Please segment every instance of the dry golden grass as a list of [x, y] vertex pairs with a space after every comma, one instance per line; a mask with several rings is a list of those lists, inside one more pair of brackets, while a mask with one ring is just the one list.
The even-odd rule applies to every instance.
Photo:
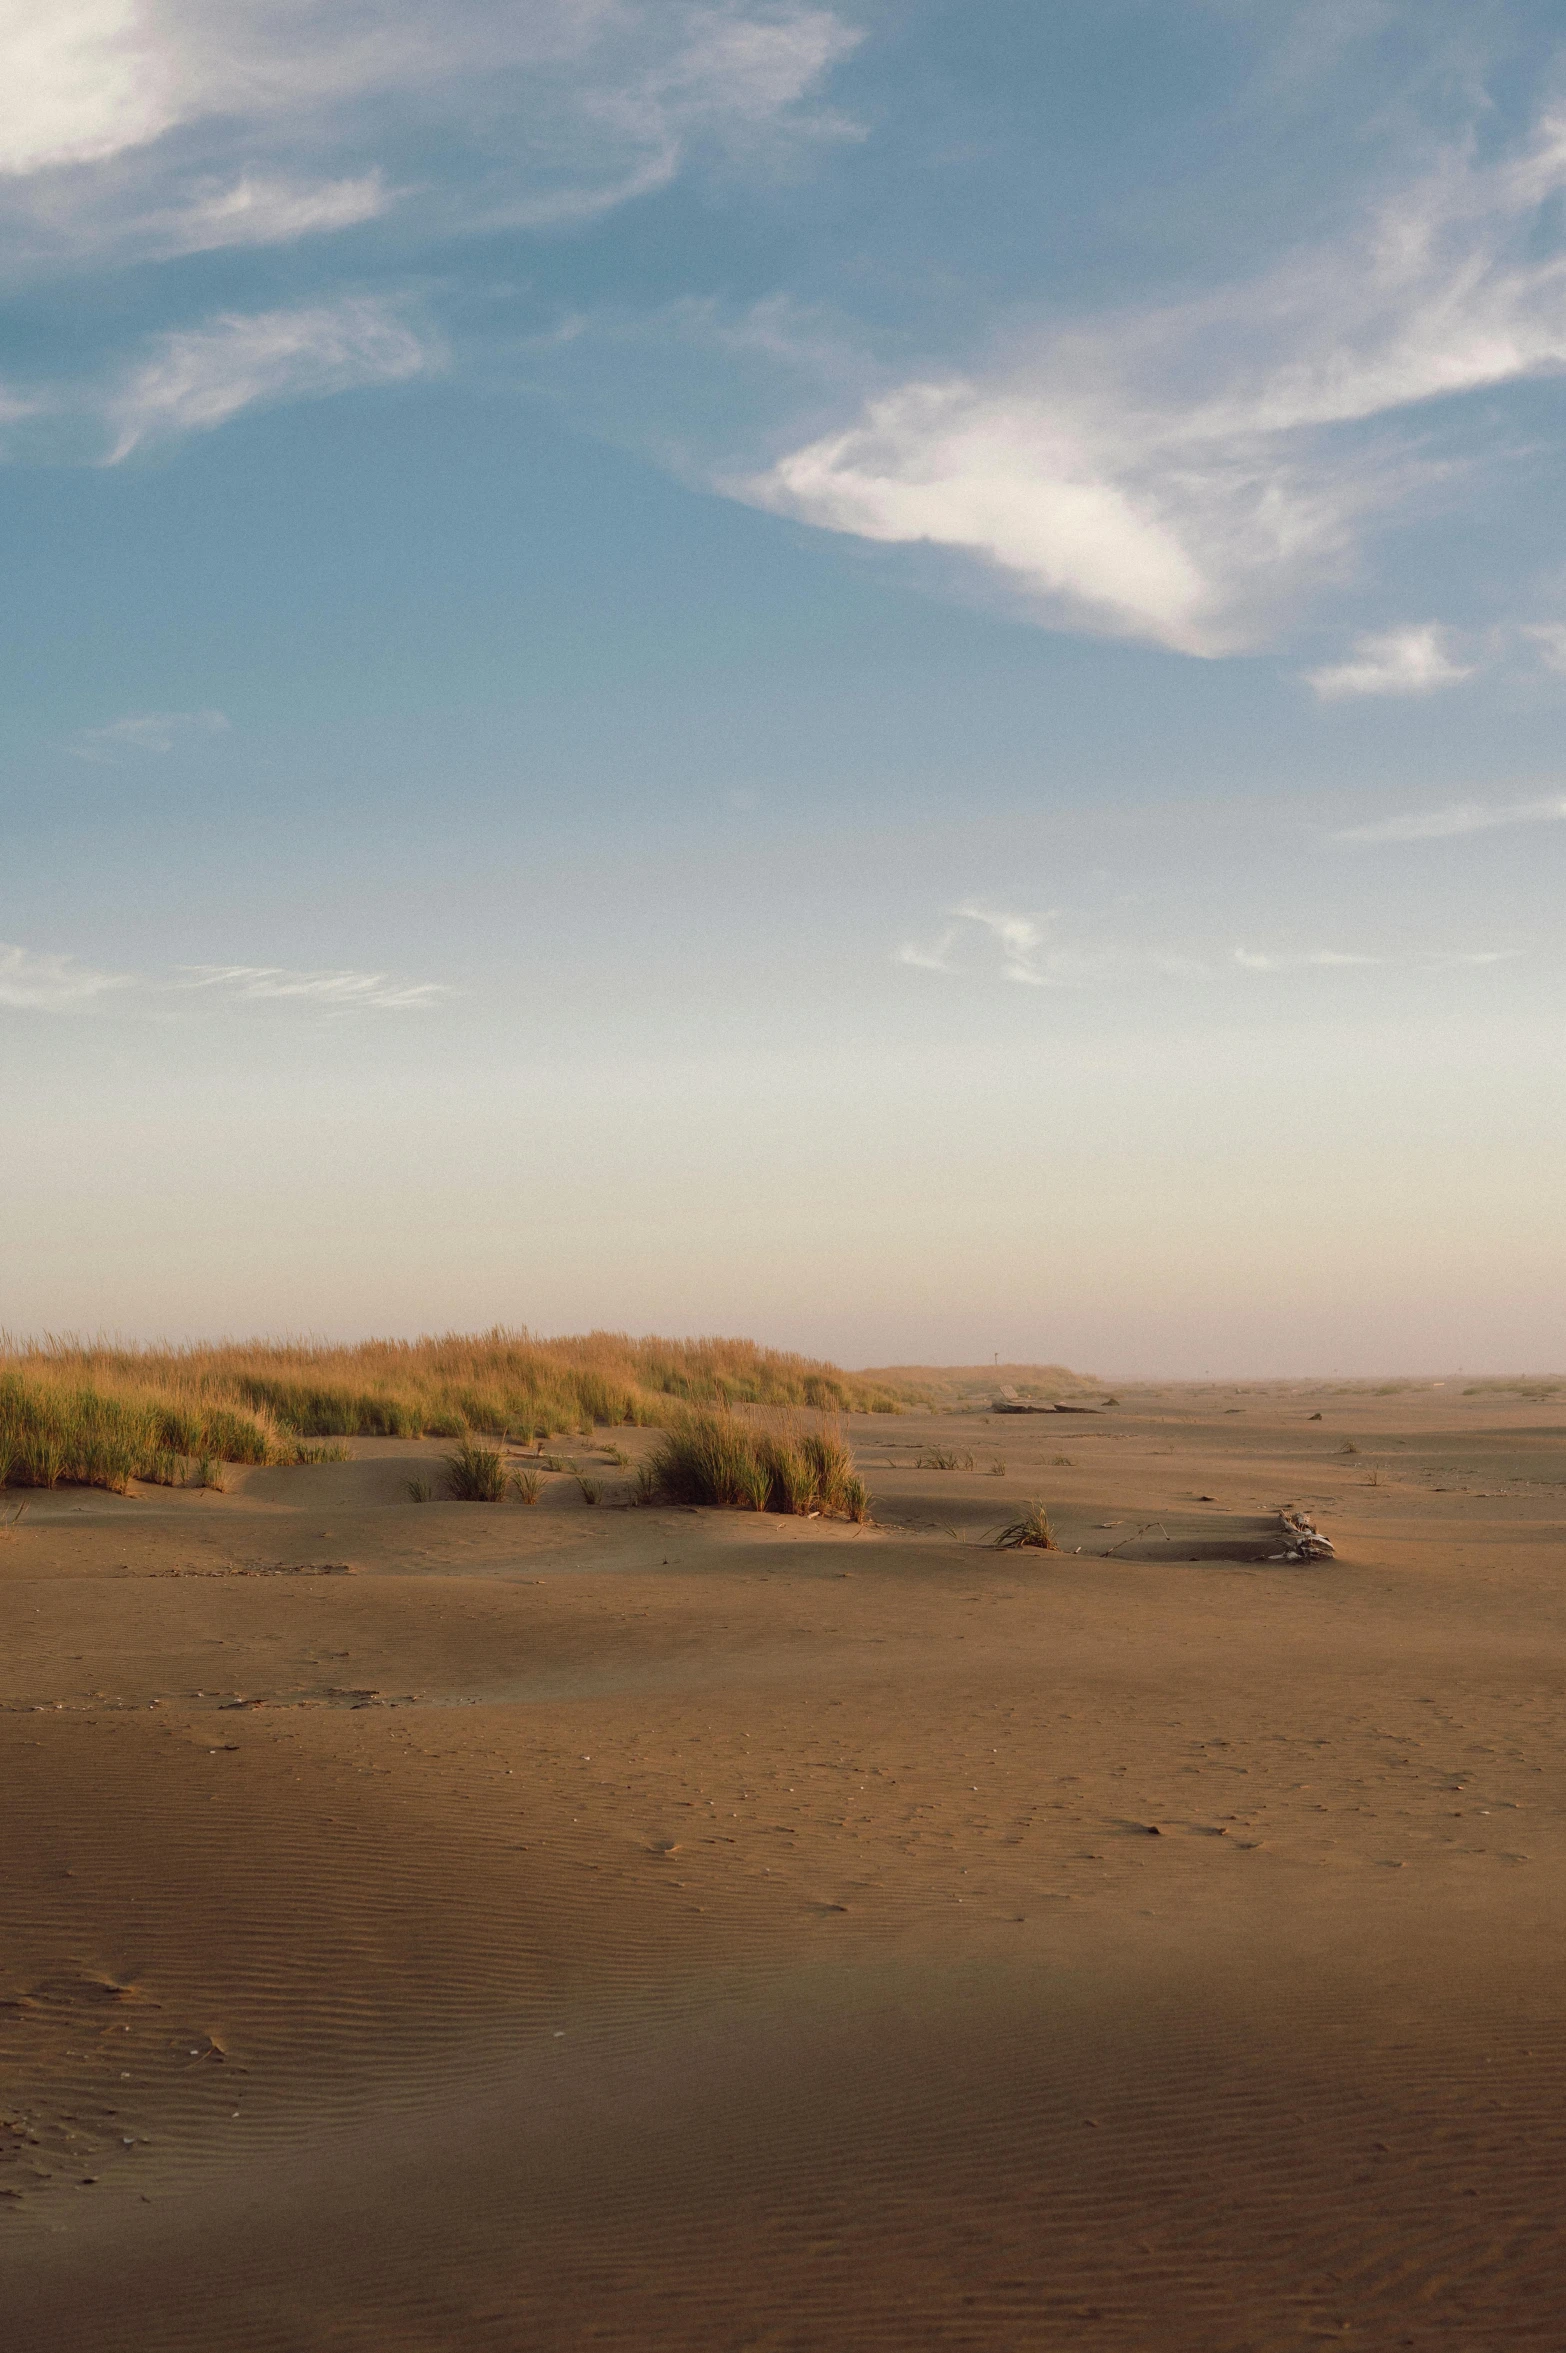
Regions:
[[667, 1420], [671, 1404], [894, 1411], [908, 1398], [883, 1382], [845, 1373], [835, 1366], [737, 1339], [672, 1340], [602, 1332], [549, 1340], [496, 1327], [488, 1333], [338, 1346], [293, 1340], [129, 1348], [69, 1339], [0, 1342], [0, 1484], [45, 1486], [77, 1482], [122, 1489], [133, 1479], [183, 1483], [194, 1461], [254, 1463], [319, 1459], [310, 1439], [370, 1436], [529, 1435]]
[[1060, 1550], [1043, 1501], [1033, 1500], [1024, 1505], [1018, 1516], [998, 1533], [993, 1541], [996, 1548], [1010, 1550], [1021, 1549]]
[[850, 1450], [833, 1427], [803, 1431], [789, 1426], [759, 1427], [728, 1414], [696, 1413], [683, 1417], [644, 1468], [640, 1484], [644, 1501], [867, 1520], [870, 1498], [854, 1470]]

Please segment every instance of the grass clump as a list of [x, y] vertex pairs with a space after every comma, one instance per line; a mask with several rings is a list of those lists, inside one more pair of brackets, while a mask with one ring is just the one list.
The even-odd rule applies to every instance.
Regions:
[[1014, 1549], [1031, 1548], [1049, 1551], [1060, 1549], [1051, 1527], [1046, 1508], [1042, 1502], [1035, 1500], [1025, 1505], [1017, 1518], [999, 1531], [994, 1540], [996, 1549]]
[[465, 1439], [456, 1451], [444, 1459], [447, 1491], [453, 1499], [496, 1503], [503, 1499], [508, 1481], [499, 1450], [474, 1445], [471, 1439]]
[[409, 1500], [417, 1504], [427, 1503], [433, 1499], [434, 1489], [432, 1480], [427, 1475], [414, 1475], [405, 1480], [405, 1490]]
[[529, 1506], [537, 1504], [540, 1492], [540, 1479], [537, 1470], [528, 1469], [513, 1473], [511, 1483], [517, 1494], [520, 1503]]
[[820, 1515], [863, 1521], [869, 1517], [869, 1494], [855, 1472], [850, 1451], [835, 1429], [760, 1428], [733, 1415], [696, 1413], [679, 1423], [642, 1467], [637, 1484], [643, 1501], [747, 1510], [797, 1516]]

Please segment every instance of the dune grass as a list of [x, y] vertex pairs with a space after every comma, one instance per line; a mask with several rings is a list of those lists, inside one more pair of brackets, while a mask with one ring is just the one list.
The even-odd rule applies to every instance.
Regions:
[[642, 1500], [796, 1515], [818, 1514], [861, 1521], [869, 1517], [869, 1496], [853, 1467], [852, 1456], [836, 1429], [757, 1425], [727, 1413], [694, 1413], [679, 1421], [642, 1468], [639, 1485]]
[[267, 1463], [321, 1459], [308, 1441], [359, 1436], [534, 1436], [667, 1420], [670, 1405], [805, 1407], [826, 1411], [897, 1411], [905, 1399], [885, 1384], [845, 1373], [830, 1364], [732, 1339], [667, 1340], [601, 1332], [551, 1341], [497, 1327], [488, 1333], [340, 1346], [292, 1341], [128, 1348], [68, 1339], [28, 1342], [0, 1339], [0, 1485], [90, 1484], [124, 1490], [132, 1479], [184, 1484], [192, 1461]]
[[504, 1499], [508, 1478], [499, 1449], [479, 1447], [466, 1437], [455, 1452], [447, 1456], [444, 1464], [447, 1493], [452, 1499], [497, 1503]]
[[1001, 1530], [993, 1540], [997, 1549], [1024, 1549], [1056, 1550], [1060, 1549], [1051, 1527], [1046, 1508], [1041, 1501], [1034, 1500], [1025, 1505], [1017, 1518]]
[[133, 1479], [162, 1485], [213, 1484], [219, 1464], [295, 1459], [298, 1446], [250, 1415], [214, 1400], [110, 1393], [62, 1380], [40, 1380], [16, 1371], [0, 1371], [0, 1486], [48, 1488], [69, 1482], [124, 1491]]

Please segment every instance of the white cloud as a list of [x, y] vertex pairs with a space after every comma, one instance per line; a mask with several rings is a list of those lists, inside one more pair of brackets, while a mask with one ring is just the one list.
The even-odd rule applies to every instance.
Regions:
[[52, 0], [48, 7], [12, 0], [0, 22], [0, 75], [9, 96], [0, 127], [0, 173], [21, 174], [64, 163], [91, 163], [157, 136], [179, 118], [179, 73], [173, 50], [160, 36], [155, 12], [128, 0]]
[[1048, 986], [1060, 976], [1049, 968], [1051, 959], [1045, 955], [1046, 927], [1053, 917], [1038, 917], [966, 904], [955, 910], [959, 918], [987, 929], [1001, 949], [1004, 976], [1028, 986]]
[[907, 941], [895, 952], [894, 961], [909, 968], [947, 973], [956, 969], [951, 960], [952, 952], [957, 940], [956, 928], [947, 928], [933, 944], [926, 946]]
[[1554, 623], [1526, 625], [1520, 633], [1538, 646], [1540, 659], [1546, 667], [1558, 673], [1566, 674], [1566, 625]]
[[307, 235], [332, 232], [373, 220], [388, 209], [393, 200], [378, 169], [353, 179], [313, 180], [246, 173], [228, 184], [214, 182], [195, 188], [187, 200], [162, 215], [150, 214], [140, 224], [142, 239], [150, 248], [171, 253], [192, 253], [226, 247], [292, 242]]
[[370, 384], [406, 380], [440, 366], [439, 347], [411, 327], [397, 305], [381, 298], [351, 297], [333, 303], [248, 315], [227, 315], [161, 338], [154, 357], [135, 369], [105, 405], [115, 437], [109, 462], [119, 462], [147, 441], [217, 427], [246, 407], [265, 400], [322, 396]]
[[954, 920], [931, 946], [905, 942], [895, 953], [893, 961], [915, 969], [948, 973], [963, 971], [962, 942], [975, 936], [962, 928], [971, 925], [998, 950], [1003, 977], [1024, 986], [1044, 987], [1073, 985], [1082, 975], [1082, 960], [1073, 950], [1049, 945], [1049, 927], [1058, 920], [1054, 914], [1036, 915], [966, 903], [952, 910]]
[[1306, 673], [1307, 680], [1320, 700], [1334, 700], [1358, 697], [1420, 695], [1461, 682], [1474, 674], [1474, 665], [1458, 662], [1449, 650], [1451, 634], [1435, 624], [1421, 624], [1363, 637], [1356, 642], [1352, 659]]
[[34, 952], [19, 946], [0, 944], [0, 1008], [65, 1012], [106, 993], [130, 985], [127, 977], [110, 974], [82, 965], [74, 957]]
[[781, 456], [764, 474], [724, 484], [732, 494], [821, 527], [891, 544], [925, 542], [973, 556], [1023, 594], [1043, 618], [1210, 656], [1268, 642], [1301, 598], [1352, 565], [1369, 515], [1405, 504], [1442, 472], [1414, 443], [1412, 413], [1443, 399], [1566, 366], [1566, 261], [1553, 211], [1566, 188], [1566, 117], [1547, 119], [1525, 154], [1491, 165], [1456, 150], [1386, 204], [1353, 240], [1287, 261], [1261, 281], [1181, 304], [1125, 313], [1094, 327], [1045, 335], [970, 372], [922, 374], [869, 398], [853, 421]]
[[338, 969], [297, 970], [281, 967], [237, 966], [187, 966], [176, 980], [145, 974], [108, 973], [83, 964], [72, 956], [42, 953], [0, 942], [0, 1009], [66, 1011], [86, 1005], [110, 992], [133, 990], [144, 1004], [169, 990], [258, 1003], [292, 1003], [338, 1011], [368, 1008], [403, 1012], [431, 1007], [454, 993], [446, 984], [402, 982], [385, 973]]
[[[459, 182], [476, 217], [571, 217], [601, 209], [669, 179], [701, 137], [752, 150], [761, 134], [834, 128], [834, 119], [802, 104], [861, 36], [826, 8], [718, 0], [444, 0], [223, 0], [11, 0], [0, 22], [0, 64], [8, 99], [0, 130], [0, 181], [10, 180], [11, 256], [113, 248], [191, 250], [207, 243], [251, 243], [351, 225], [382, 209], [365, 179], [340, 183], [337, 197], [283, 196], [308, 156], [428, 127], [438, 131], [437, 181], [461, 210]], [[225, 205], [216, 188], [250, 182], [270, 197]]]
[[367, 1007], [394, 1010], [422, 1009], [451, 994], [445, 983], [412, 984], [395, 981], [387, 974], [338, 969], [296, 970], [278, 967], [232, 966], [192, 966], [182, 986], [191, 990], [213, 992], [250, 1002], [304, 1002], [336, 1009]]
[[1278, 972], [1287, 970], [1381, 968], [1398, 964], [1423, 968], [1450, 966], [1485, 966], [1515, 959], [1525, 952], [1519, 949], [1468, 951], [1447, 951], [1418, 955], [1374, 955], [1321, 949], [1297, 952], [1256, 952], [1237, 946], [1232, 959], [1241, 969], [1253, 972]]
[[1267, 972], [1303, 968], [1352, 968], [1376, 966], [1387, 960], [1378, 956], [1327, 950], [1317, 950], [1294, 953], [1272, 953], [1251, 951], [1238, 946], [1233, 953], [1233, 961], [1246, 971]]
[[78, 756], [100, 760], [124, 748], [167, 755], [178, 744], [227, 732], [230, 724], [223, 712], [209, 709], [192, 712], [143, 713], [123, 716], [101, 727], [84, 730], [70, 747]]
[[1410, 813], [1339, 831], [1334, 838], [1344, 842], [1371, 843], [1436, 840], [1466, 836], [1499, 828], [1566, 821], [1566, 796], [1559, 795], [1537, 800], [1507, 804], [1457, 804], [1444, 809]]

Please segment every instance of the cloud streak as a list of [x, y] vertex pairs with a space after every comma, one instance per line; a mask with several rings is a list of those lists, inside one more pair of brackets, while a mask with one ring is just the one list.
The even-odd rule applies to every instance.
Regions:
[[980, 942], [990, 951], [989, 966], [993, 970], [997, 954], [1001, 976], [1019, 985], [1044, 988], [1075, 985], [1081, 979], [1081, 960], [1074, 950], [1050, 945], [1049, 929], [1059, 918], [1053, 913], [1031, 914], [966, 902], [950, 911], [953, 919], [932, 944], [904, 943], [894, 954], [893, 961], [912, 969], [953, 974], [970, 969], [963, 950]]
[[79, 757], [96, 760], [108, 759], [126, 750], [166, 756], [179, 745], [228, 732], [230, 723], [222, 711], [208, 709], [192, 712], [145, 713], [125, 715], [101, 727], [83, 730], [69, 748]]
[[1287, 971], [1380, 968], [1402, 965], [1424, 969], [1445, 966], [1481, 967], [1514, 960], [1525, 952], [1519, 949], [1449, 951], [1417, 956], [1356, 953], [1322, 949], [1303, 951], [1258, 952], [1236, 946], [1232, 960], [1240, 969], [1261, 974]]
[[20, 946], [0, 943], [0, 1008], [52, 1012], [72, 1011], [110, 992], [133, 986], [129, 976], [112, 974], [83, 965], [71, 956], [35, 952]]
[[1450, 633], [1435, 624], [1422, 624], [1359, 638], [1348, 661], [1306, 673], [1307, 680], [1320, 700], [1330, 701], [1371, 696], [1418, 696], [1459, 683], [1474, 675], [1474, 665], [1458, 662], [1450, 651]]
[[396, 302], [376, 297], [350, 297], [331, 303], [247, 315], [228, 314], [159, 338], [151, 357], [132, 370], [105, 403], [113, 438], [107, 462], [117, 464], [148, 443], [219, 427], [247, 407], [286, 398], [321, 397], [374, 384], [397, 382], [437, 371], [445, 363], [442, 348], [432, 336], [416, 331]]
[[1429, 841], [1459, 838], [1502, 828], [1566, 822], [1566, 794], [1523, 802], [1456, 804], [1443, 809], [1408, 813], [1335, 832], [1333, 838], [1344, 843], [1366, 844]]
[[454, 993], [447, 984], [405, 982], [388, 973], [339, 968], [297, 969], [277, 966], [203, 965], [183, 968], [176, 978], [98, 970], [73, 957], [0, 943], [0, 1009], [61, 1013], [81, 1009], [110, 994], [130, 993], [144, 1004], [173, 993], [188, 997], [193, 993], [214, 1002], [288, 1005], [342, 1012], [364, 1009], [398, 1013], [435, 1007]]
[[[1371, 519], [1406, 509], [1448, 473], [1421, 449], [1422, 419], [1436, 404], [1566, 367], [1566, 255], [1555, 211], [1566, 188], [1566, 115], [1546, 119], [1521, 155], [1487, 164], [1460, 147], [1384, 203], [1354, 237], [1285, 262], [1258, 281], [1193, 301], [1126, 312], [1096, 325], [1039, 335], [966, 372], [917, 375], [870, 397], [857, 417], [724, 488], [776, 513], [885, 544], [926, 543], [977, 559], [1049, 622], [1212, 656], [1270, 644], [1306, 598], [1353, 567]], [[1382, 652], [1382, 684], [1329, 686], [1326, 693], [1412, 691], [1446, 681], [1450, 659], [1432, 636], [1420, 678], [1417, 648]], [[1379, 666], [1373, 653], [1342, 672]]]
[[400, 983], [387, 974], [328, 968], [309, 970], [235, 965], [189, 967], [181, 987], [251, 1003], [302, 1003], [334, 1009], [371, 1008], [396, 1011], [418, 1010], [433, 1006], [453, 993], [445, 983]]

